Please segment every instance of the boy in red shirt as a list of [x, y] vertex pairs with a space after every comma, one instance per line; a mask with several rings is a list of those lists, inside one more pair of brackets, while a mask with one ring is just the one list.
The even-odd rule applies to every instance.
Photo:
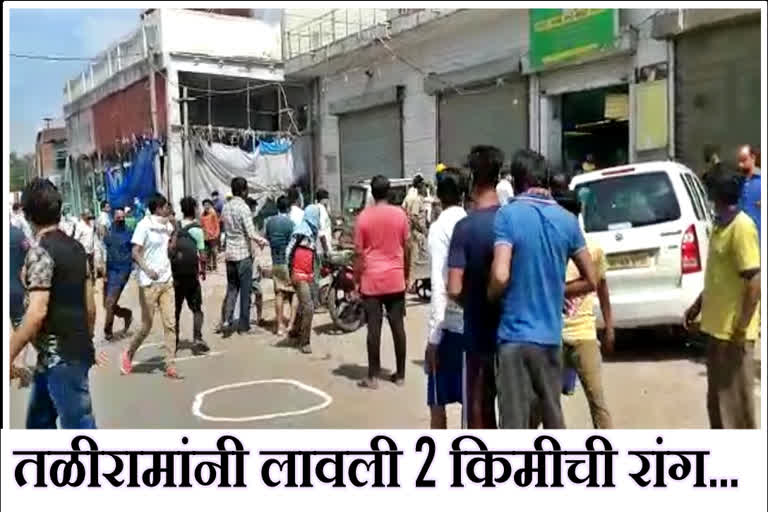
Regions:
[[405, 378], [406, 336], [404, 327], [405, 305], [405, 292], [409, 278], [410, 251], [408, 250], [409, 226], [404, 209], [388, 204], [390, 184], [388, 178], [378, 175], [371, 180], [371, 190], [375, 204], [364, 209], [358, 217], [355, 228], [356, 272], [356, 282], [360, 283], [360, 292], [363, 298], [368, 327], [367, 346], [369, 369], [367, 378], [360, 382], [360, 386], [372, 389], [378, 388], [377, 378], [380, 372], [380, 346], [382, 315], [382, 307], [386, 308], [387, 316], [395, 345], [396, 371], [389, 379], [402, 387]]
[[207, 266], [209, 271], [217, 271], [218, 246], [220, 235], [220, 220], [218, 215], [211, 200], [207, 199], [203, 201], [204, 211], [200, 219], [200, 223], [204, 231], [205, 237], [205, 243], [207, 255]]

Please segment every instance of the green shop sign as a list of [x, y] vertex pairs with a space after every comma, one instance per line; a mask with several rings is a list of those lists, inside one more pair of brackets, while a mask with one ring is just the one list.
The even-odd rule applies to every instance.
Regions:
[[530, 68], [536, 69], [587, 55], [604, 49], [613, 48], [616, 41], [618, 20], [618, 11], [614, 9], [530, 9]]

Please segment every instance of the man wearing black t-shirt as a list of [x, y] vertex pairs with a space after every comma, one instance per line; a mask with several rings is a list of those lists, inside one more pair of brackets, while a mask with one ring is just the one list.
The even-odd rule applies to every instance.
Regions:
[[89, 369], [94, 363], [93, 331], [95, 322], [95, 306], [92, 281], [87, 278], [86, 252], [81, 245], [58, 229], [62, 200], [57, 188], [49, 180], [35, 179], [25, 189], [22, 199], [23, 211], [36, 230], [35, 243], [28, 251], [24, 267], [28, 304], [21, 324], [11, 335], [10, 346], [11, 378], [19, 377], [19, 371], [12, 363], [27, 343], [32, 343], [39, 353], [26, 424], [27, 428], [56, 428], [57, 418], [62, 429], [88, 429], [96, 427], [92, 410], [88, 376]]

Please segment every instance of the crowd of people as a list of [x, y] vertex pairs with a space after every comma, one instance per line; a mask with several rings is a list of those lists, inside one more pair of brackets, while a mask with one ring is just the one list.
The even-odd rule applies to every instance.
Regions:
[[[251, 299], [257, 300], [257, 323], [261, 321], [259, 250], [269, 247], [275, 298], [274, 334], [287, 336], [302, 353], [312, 353], [311, 337], [321, 259], [333, 253], [328, 191], [318, 190], [313, 204], [306, 205], [295, 187], [276, 200], [276, 215], [267, 218], [260, 233], [245, 178], [236, 177], [225, 202], [215, 192], [199, 206], [193, 196], [180, 199], [180, 221], [164, 196], [157, 194], [147, 200], [147, 210], [132, 230], [126, 221], [126, 209], [103, 203], [97, 220], [87, 211], [76, 224], [62, 214], [62, 197], [51, 182], [38, 178], [29, 184], [11, 218], [11, 378], [26, 376], [14, 362], [30, 342], [38, 352], [27, 422], [29, 428], [55, 428], [57, 417], [63, 428], [94, 428], [87, 371], [98, 360], [93, 343], [96, 314], [94, 252], [100, 245], [107, 257], [104, 272], [104, 338], [108, 343], [129, 335], [134, 313], [118, 303], [133, 274], [137, 280], [141, 325], [120, 357], [119, 368], [123, 376], [132, 373], [134, 357], [151, 330], [157, 312], [163, 327], [164, 375], [171, 379], [183, 379], [174, 363], [179, 345], [179, 317], [185, 302], [193, 315], [193, 352], [206, 353], [210, 347], [203, 337], [202, 285], [223, 254], [227, 286], [215, 332], [226, 338], [251, 334]], [[586, 241], [579, 219], [582, 204], [540, 154], [526, 148], [515, 153], [506, 167], [503, 151], [491, 146], [474, 146], [467, 157], [466, 170], [441, 166], [435, 178], [440, 215], [415, 231], [426, 238], [430, 264], [431, 293], [425, 352], [426, 393], [432, 428], [447, 428], [446, 405], [462, 403], [462, 428], [566, 428], [561, 402], [564, 367], [574, 370], [583, 384], [595, 429], [613, 427], [601, 380], [602, 354], [612, 352], [615, 339], [603, 248]], [[753, 428], [756, 422], [752, 397], [752, 351], [759, 334], [760, 256], [759, 244], [760, 179], [755, 150], [746, 146], [738, 156], [741, 173], [718, 170], [706, 178], [716, 212], [703, 291], [685, 316], [688, 329], [698, 324], [709, 345], [707, 407], [713, 428]], [[378, 174], [369, 183], [374, 202], [357, 215], [354, 230], [356, 288], [351, 295], [363, 304], [367, 327], [368, 374], [358, 385], [375, 390], [383, 377], [402, 387], [406, 376], [405, 297], [413, 276], [414, 222], [420, 222], [417, 200], [424, 181], [415, 180], [403, 206], [391, 204], [389, 179]], [[382, 377], [380, 352], [382, 324], [385, 312], [394, 342], [395, 372]], [[595, 312], [596, 299], [605, 323], [599, 337]], [[121, 333], [113, 333], [115, 316], [123, 322]]]

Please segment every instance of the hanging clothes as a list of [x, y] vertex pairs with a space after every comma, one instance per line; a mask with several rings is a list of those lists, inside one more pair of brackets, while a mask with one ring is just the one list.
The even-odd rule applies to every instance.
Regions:
[[239, 148], [219, 143], [208, 144], [200, 139], [193, 140], [194, 155], [190, 174], [192, 196], [203, 198], [209, 197], [212, 191], [229, 190], [232, 178], [239, 176], [247, 179], [250, 193], [257, 194], [264, 192], [285, 190], [295, 182], [293, 156], [291, 151], [274, 155], [245, 151]]
[[291, 150], [292, 142], [289, 138], [260, 138], [258, 146], [258, 153], [265, 155], [275, 155], [287, 153]]

